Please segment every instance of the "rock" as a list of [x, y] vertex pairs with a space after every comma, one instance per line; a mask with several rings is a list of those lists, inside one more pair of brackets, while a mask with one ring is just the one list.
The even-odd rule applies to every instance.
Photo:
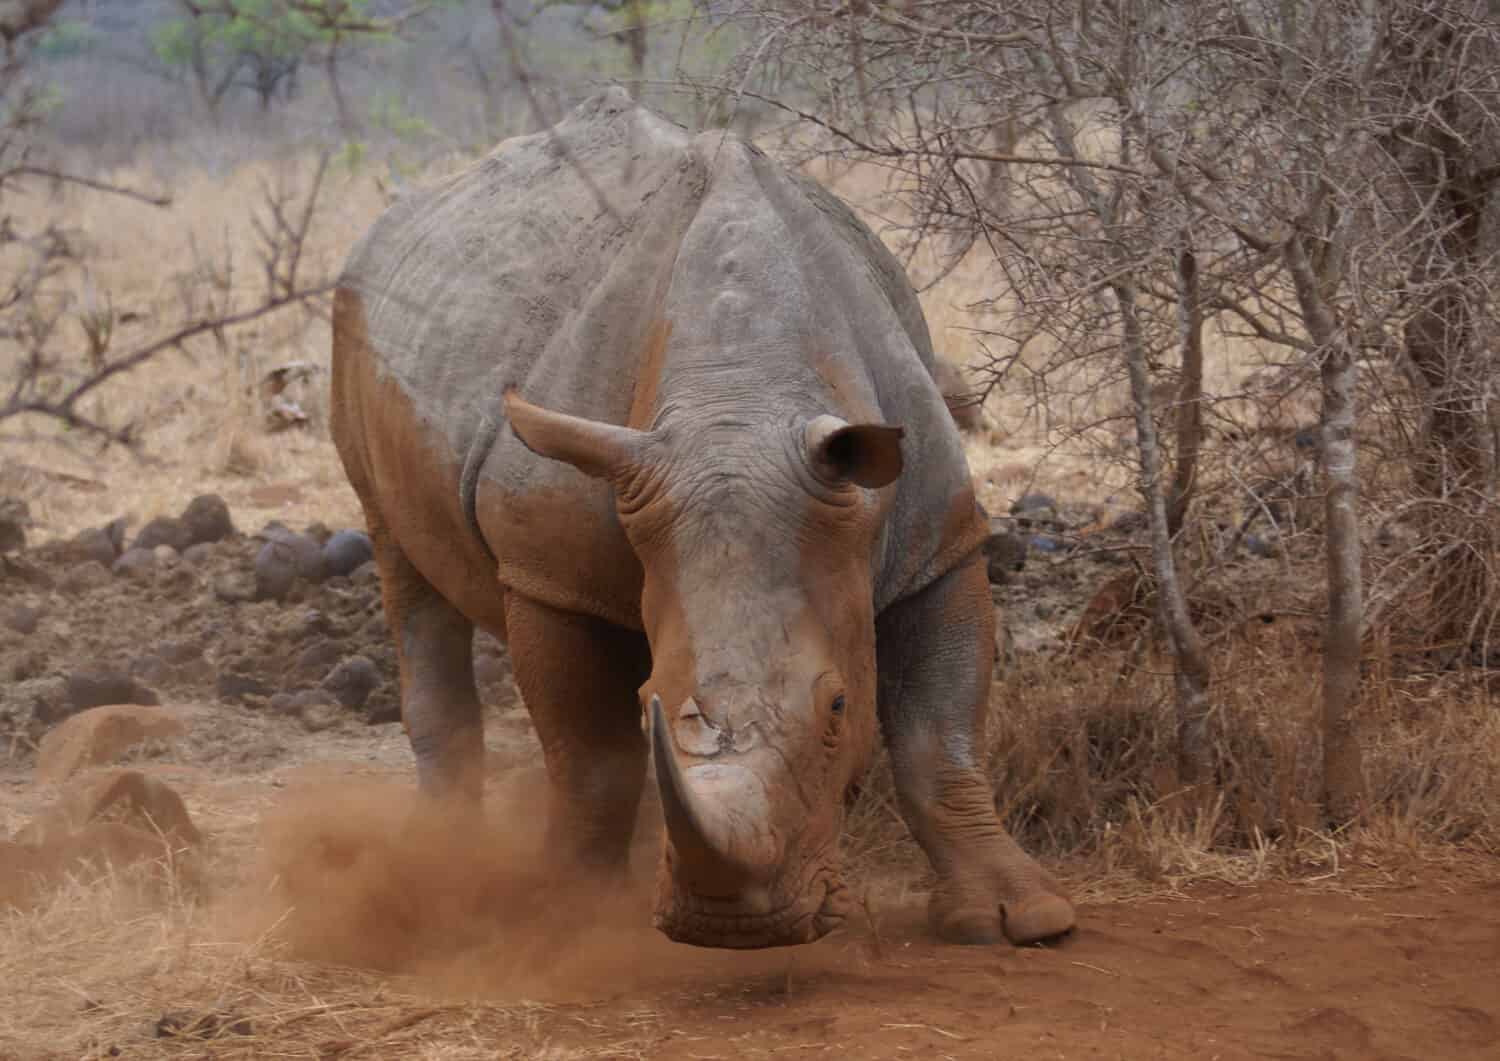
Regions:
[[323, 558], [326, 570], [330, 575], [349, 575], [373, 558], [372, 544], [368, 535], [359, 530], [342, 530], [332, 535], [323, 547]]
[[278, 692], [269, 697], [267, 704], [268, 710], [277, 715], [289, 715], [296, 714], [299, 710], [295, 695], [287, 692]]
[[110, 581], [110, 570], [98, 561], [88, 561], [71, 567], [62, 577], [60, 585], [65, 592], [72, 594], [82, 594], [106, 584]]
[[6, 627], [24, 636], [34, 633], [38, 626], [43, 613], [37, 608], [28, 604], [18, 603], [5, 608], [3, 614], [3, 622]]
[[132, 544], [132, 549], [151, 550], [160, 545], [168, 545], [179, 552], [192, 543], [188, 529], [181, 520], [171, 517], [157, 517], [146, 524], [136, 536]]
[[320, 676], [325, 675], [346, 655], [346, 648], [334, 641], [325, 639], [314, 642], [303, 649], [294, 662], [288, 674], [288, 681], [296, 683], [316, 681]]
[[194, 566], [200, 566], [207, 562], [214, 554], [214, 549], [211, 543], [201, 542], [188, 546], [182, 553], [182, 558], [185, 562]]
[[40, 743], [36, 768], [36, 781], [43, 783], [61, 783], [87, 767], [110, 763], [135, 746], [147, 740], [179, 737], [187, 732], [187, 726], [178, 713], [159, 707], [130, 704], [113, 704], [83, 711], [65, 720], [46, 734]]
[[255, 586], [254, 600], [282, 600], [289, 593], [297, 575], [297, 555], [287, 543], [273, 540], [265, 543], [257, 553], [254, 563]]
[[94, 561], [107, 567], [113, 564], [120, 551], [107, 529], [101, 528], [91, 528], [80, 532], [71, 542], [67, 552], [81, 561]]
[[1114, 518], [1108, 527], [1111, 531], [1122, 534], [1135, 534], [1146, 530], [1149, 526], [1149, 520], [1146, 513], [1138, 510], [1124, 512]]
[[1023, 570], [1027, 554], [1027, 542], [1025, 538], [1009, 531], [1002, 530], [991, 533], [982, 548], [986, 557], [989, 583], [996, 585], [1004, 585], [1013, 573]]
[[1041, 493], [1029, 493], [1024, 495], [1011, 505], [1009, 511], [1012, 516], [1017, 517], [1017, 522], [1023, 527], [1036, 523], [1056, 523], [1058, 519], [1057, 503], [1051, 496]]
[[1300, 453], [1310, 457], [1315, 456], [1320, 449], [1321, 443], [1321, 428], [1317, 425], [1306, 425], [1296, 431], [1293, 437], [1294, 448]]
[[1039, 553], [1055, 553], [1063, 550], [1065, 546], [1060, 540], [1046, 535], [1037, 535], [1031, 537], [1029, 541], [1029, 548]]
[[355, 568], [349, 575], [350, 580], [354, 587], [379, 589], [380, 583], [380, 577], [377, 565], [372, 561]]
[[315, 521], [307, 526], [303, 531], [304, 535], [318, 543], [320, 547], [326, 545], [333, 533], [326, 525], [319, 521]]
[[156, 557], [152, 549], [132, 547], [118, 557], [111, 568], [114, 575], [132, 578], [147, 578], [156, 567]]
[[158, 567], [168, 568], [176, 565], [180, 556], [179, 552], [171, 546], [163, 544], [156, 547], [151, 551], [155, 562]]
[[145, 705], [158, 705], [160, 701], [156, 693], [112, 666], [96, 665], [74, 671], [66, 677], [66, 696], [73, 713], [100, 706], [126, 704]]
[[267, 682], [246, 670], [238, 669], [220, 671], [216, 683], [216, 691], [221, 699], [233, 701], [243, 701], [250, 697], [265, 698], [270, 696], [274, 690]]
[[322, 683], [322, 687], [347, 709], [360, 710], [381, 682], [379, 670], [375, 663], [366, 656], [356, 655], [346, 658], [331, 671]]
[[206, 494], [192, 498], [179, 520], [186, 533], [186, 544], [177, 548], [185, 550], [189, 546], [219, 542], [235, 534], [235, 530], [227, 503], [218, 494]]
[[326, 574], [323, 556], [323, 547], [313, 538], [294, 532], [274, 521], [262, 531], [260, 537], [268, 542], [281, 544], [291, 550], [296, 576], [315, 583], [322, 581]]
[[58, 801], [17, 834], [16, 839], [22, 843], [38, 846], [49, 845], [65, 840], [92, 826], [108, 824], [137, 830], [155, 842], [151, 854], [162, 855], [161, 837], [178, 844], [197, 844], [202, 838], [179, 795], [167, 785], [136, 770], [118, 768], [91, 773], [77, 779], [65, 789]]

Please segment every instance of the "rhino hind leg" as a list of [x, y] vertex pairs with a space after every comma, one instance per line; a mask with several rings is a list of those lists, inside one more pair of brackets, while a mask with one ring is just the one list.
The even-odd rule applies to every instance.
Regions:
[[421, 575], [389, 533], [367, 510], [377, 566], [380, 572], [385, 613], [398, 652], [403, 720], [416, 760], [420, 788], [424, 794], [442, 800], [454, 800], [477, 812], [482, 794], [484, 753], [481, 709], [474, 678], [472, 652], [473, 624]]
[[542, 745], [550, 786], [546, 845], [549, 854], [563, 862], [624, 873], [645, 778], [647, 755], [637, 691], [650, 674], [650, 654], [644, 636], [587, 615], [562, 611], [512, 592], [506, 595], [506, 626], [516, 680]]
[[912, 597], [891, 607], [878, 618], [879, 708], [883, 735], [890, 751], [899, 805], [907, 824], [931, 861], [938, 878], [928, 908], [933, 929], [943, 938], [960, 943], [989, 943], [1004, 937], [1019, 945], [1060, 937], [1074, 928], [1075, 912], [1059, 884], [1008, 835], [996, 813], [992, 788], [983, 766], [989, 756], [984, 733], [993, 661], [993, 611], [982, 555]]

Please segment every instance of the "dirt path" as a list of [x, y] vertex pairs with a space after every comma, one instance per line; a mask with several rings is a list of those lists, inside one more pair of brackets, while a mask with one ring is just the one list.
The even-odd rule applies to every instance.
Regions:
[[[804, 1057], [895, 1058], [1465, 1058], [1500, 1057], [1500, 879], [1454, 879], [1440, 874], [1422, 885], [1358, 895], [1321, 891], [1314, 886], [1196, 887], [1183, 899], [1087, 907], [1082, 934], [1054, 949], [990, 951], [935, 945], [922, 933], [919, 912], [910, 908], [886, 919], [878, 950], [867, 930], [817, 949], [820, 953], [783, 957], [780, 970], [722, 982], [707, 991], [689, 980], [662, 994], [620, 1000], [579, 1015], [563, 1011], [538, 1028], [536, 1042], [563, 1042], [582, 1050], [633, 1039], [652, 1058]], [[640, 1020], [649, 1019], [654, 1035], [640, 1036]], [[580, 1023], [595, 1026], [596, 1035], [577, 1034]]]
[[[756, 952], [707, 951], [670, 944], [649, 928], [650, 839], [640, 845], [635, 889], [551, 877], [527, 858], [541, 772], [512, 762], [495, 797], [503, 812], [489, 835], [411, 837], [398, 827], [411, 790], [395, 737], [373, 743], [363, 728], [319, 734], [309, 756], [246, 774], [158, 764], [210, 833], [216, 884], [201, 905], [122, 915], [107, 893], [74, 892], [56, 907], [12, 922], [0, 951], [0, 973], [17, 1007], [0, 1015], [0, 1057], [416, 1057], [455, 1061], [501, 1057], [574, 1061], [585, 1058], [1225, 1058], [1367, 1059], [1500, 1058], [1500, 864], [1484, 859], [1347, 871], [1319, 883], [1197, 884], [1172, 897], [1085, 905], [1079, 935], [1051, 949], [939, 945], [926, 935], [920, 894], [887, 883], [865, 917], [811, 948]], [[152, 1030], [169, 1013], [230, 1014], [254, 1033], [164, 1041]], [[2, 801], [12, 813], [30, 809], [17, 777]], [[257, 913], [253, 897], [274, 894], [277, 902]]]

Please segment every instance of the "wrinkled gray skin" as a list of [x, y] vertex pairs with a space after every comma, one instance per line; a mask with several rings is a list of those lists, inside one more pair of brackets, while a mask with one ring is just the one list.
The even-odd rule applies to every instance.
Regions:
[[850, 906], [836, 851], [846, 793], [866, 770], [879, 732], [891, 751], [902, 812], [937, 870], [931, 917], [941, 935], [965, 941], [1048, 939], [1073, 927], [1072, 906], [999, 826], [982, 763], [994, 620], [980, 547], [986, 534], [957, 433], [934, 381], [932, 349], [918, 304], [898, 264], [838, 200], [733, 138], [689, 134], [611, 90], [583, 104], [552, 131], [503, 143], [490, 157], [434, 188], [410, 194], [385, 213], [351, 255], [336, 296], [332, 433], [369, 521], [402, 670], [404, 714], [425, 792], [474, 802], [483, 753], [469, 645], [474, 623], [509, 639], [518, 681], [546, 753], [553, 853], [612, 869], [623, 866], [648, 760], [653, 759], [667, 828], [657, 885], [655, 922], [671, 938], [707, 946], [756, 947], [812, 941], [839, 924]]

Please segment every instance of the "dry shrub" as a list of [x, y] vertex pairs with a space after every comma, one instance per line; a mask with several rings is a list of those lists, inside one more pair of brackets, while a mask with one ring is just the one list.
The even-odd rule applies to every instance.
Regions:
[[[1356, 825], [1334, 836], [1324, 831], [1315, 798], [1320, 751], [1317, 723], [1322, 669], [1315, 623], [1292, 616], [1255, 618], [1217, 647], [1211, 725], [1218, 784], [1203, 792], [1178, 785], [1171, 661], [1156, 645], [1087, 648], [1063, 656], [1026, 658], [993, 685], [989, 739], [998, 813], [1028, 851], [1062, 864], [1089, 889], [1173, 885], [1204, 875], [1242, 880], [1325, 871], [1348, 845], [1385, 851], [1392, 841], [1429, 851], [1454, 843], [1491, 852], [1500, 844], [1500, 720], [1486, 687], [1456, 674], [1403, 683], [1372, 677], [1365, 683], [1364, 747], [1371, 802]], [[868, 872], [922, 868], [897, 813], [888, 767], [882, 760], [850, 808], [845, 849]]]

